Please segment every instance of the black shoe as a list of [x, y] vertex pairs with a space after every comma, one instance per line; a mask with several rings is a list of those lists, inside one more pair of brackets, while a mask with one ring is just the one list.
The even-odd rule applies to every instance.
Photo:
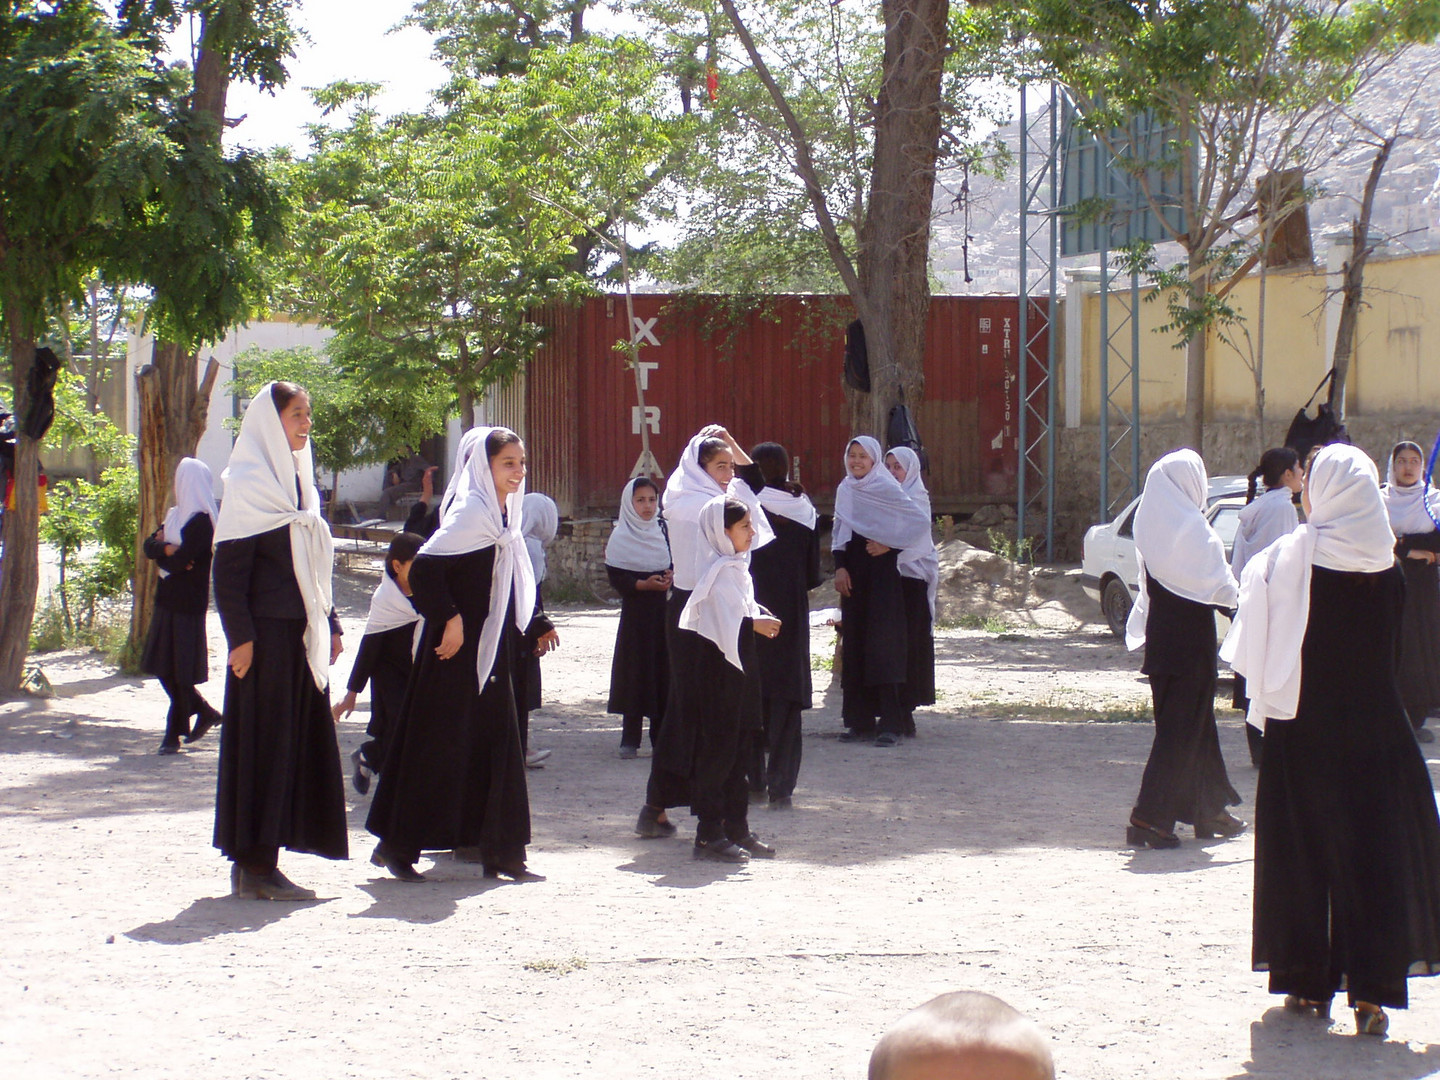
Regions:
[[220, 724], [224, 715], [213, 707], [207, 705], [201, 711], [191, 731], [183, 740], [187, 743], [192, 743], [198, 741], [213, 727]]
[[357, 748], [350, 756], [354, 767], [352, 775], [352, 784], [357, 792], [362, 796], [367, 795], [370, 788], [373, 772], [364, 761], [362, 748]]
[[545, 877], [529, 870], [523, 861], [512, 863], [499, 864], [495, 863], [484, 864], [483, 875], [487, 878], [507, 877], [516, 882], [523, 882], [544, 881]]
[[1197, 839], [1233, 838], [1244, 832], [1247, 826], [1246, 822], [1233, 816], [1227, 812], [1223, 812], [1219, 815], [1204, 822], [1197, 822], [1194, 827], [1194, 832]]
[[753, 858], [774, 858], [777, 853], [774, 847], [764, 842], [757, 834], [752, 831], [745, 836], [732, 842], [749, 853]]
[[711, 841], [695, 841], [693, 857], [698, 860], [705, 860], [736, 864], [748, 862], [751, 854], [743, 848], [727, 839], [723, 838]]
[[315, 891], [298, 887], [276, 869], [265, 875], [255, 874], [235, 864], [231, 870], [232, 895], [244, 899], [299, 902], [317, 899]]
[[638, 758], [639, 751], [637, 747], [622, 745], [619, 749], [619, 758], [628, 760]]
[[1137, 848], [1170, 849], [1180, 847], [1180, 838], [1172, 832], [1164, 831], [1138, 821], [1132, 817], [1126, 831], [1126, 841], [1129, 846]]
[[793, 808], [792, 797], [787, 795], [785, 796], [771, 796], [769, 802], [769, 809], [774, 810], [789, 810]]
[[384, 850], [383, 844], [377, 846], [370, 859], [373, 864], [385, 869], [398, 880], [409, 883], [420, 883], [426, 881], [426, 877], [415, 869], [413, 861], [406, 861]]
[[666, 838], [675, 836], [678, 830], [674, 824], [667, 820], [661, 821], [660, 816], [663, 811], [652, 807], [647, 804], [640, 811], [635, 828], [636, 834], [643, 838]]
[[181, 751], [179, 744], [166, 741], [162, 743], [158, 749], [157, 754], [163, 756], [179, 755]]
[[884, 748], [897, 746], [900, 741], [900, 736], [891, 732], [882, 732], [874, 739], [874, 746]]
[[873, 727], [868, 729], [847, 727], [842, 731], [838, 737], [839, 741], [844, 742], [852, 742], [869, 741], [875, 737], [875, 731]]

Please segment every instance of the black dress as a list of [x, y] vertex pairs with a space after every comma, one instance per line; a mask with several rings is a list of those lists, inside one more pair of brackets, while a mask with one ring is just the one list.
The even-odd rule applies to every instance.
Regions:
[[403, 703], [413, 664], [412, 652], [416, 627], [412, 624], [363, 636], [347, 686], [348, 690], [358, 694], [369, 684], [371, 688], [371, 711], [366, 731], [370, 738], [361, 746], [361, 755], [368, 768], [377, 773], [383, 771], [389, 736]]
[[209, 514], [195, 514], [181, 529], [181, 541], [175, 554], [166, 556], [163, 535], [151, 536], [144, 541], [144, 553], [168, 574], [157, 581], [154, 614], [141, 661], [141, 669], [167, 683], [191, 686], [208, 681], [208, 653], [205, 625], [206, 612], [208, 608], [214, 527]]
[[1218, 669], [1214, 607], [1179, 597], [1147, 574], [1146, 581], [1150, 604], [1146, 629], [1145, 659], [1141, 671], [1150, 678], [1154, 706], [1155, 736], [1134, 809], [1134, 816], [1155, 828], [1170, 832], [1177, 821], [1195, 825], [1211, 821], [1242, 800], [1229, 781], [1219, 743], [1214, 708]]
[[776, 535], [772, 542], [752, 553], [751, 565], [756, 601], [782, 622], [776, 638], [761, 638], [754, 642], [762, 697], [763, 738], [756, 742], [749, 765], [751, 789], [768, 791], [770, 799], [790, 797], [796, 785], [802, 754], [801, 712], [814, 707], [810, 661], [809, 590], [821, 584], [818, 534], [815, 529], [767, 511], [767, 517]]
[[535, 650], [540, 638], [554, 629], [553, 621], [548, 618], [543, 607], [542, 585], [536, 584], [536, 606], [530, 622], [523, 633], [511, 624], [508, 631], [512, 638], [511, 645], [513, 690], [522, 750], [528, 750], [528, 729], [529, 713], [542, 706], [542, 684], [541, 661]]
[[[317, 688], [308, 665], [304, 641], [307, 614], [293, 568], [289, 525], [264, 533], [217, 544], [213, 564], [215, 597], [229, 647], [254, 642], [253, 662], [244, 680], [227, 670], [218, 774], [214, 845], [252, 872], [267, 872], [279, 847], [341, 860], [349, 855], [343, 784], [335, 727], [326, 692]], [[339, 624], [332, 611], [329, 631], [339, 633]]]
[[1407, 1005], [1407, 976], [1440, 972], [1440, 829], [1431, 777], [1407, 722], [1397, 683], [1395, 659], [1406, 583], [1399, 568], [1371, 574], [1340, 572], [1317, 567], [1312, 572], [1310, 615], [1302, 649], [1301, 684], [1296, 719], [1268, 723], [1257, 787], [1253, 967], [1270, 973], [1269, 990], [1322, 1001], [1346, 987], [1351, 999], [1399, 1009]]
[[[414, 602], [426, 622], [404, 703], [394, 728], [366, 826], [397, 855], [412, 863], [422, 850], [479, 847], [485, 863], [523, 862], [530, 835], [528, 794], [511, 677], [513, 634], [501, 633], [495, 661], [482, 688], [477, 681], [476, 662], [480, 633], [489, 610], [495, 552], [494, 546], [459, 555], [417, 555], [408, 575]], [[457, 612], [463, 616], [464, 644], [449, 660], [442, 660], [433, 652], [443, 637], [446, 622]], [[507, 625], [513, 622], [513, 599], [506, 613]]]
[[[904, 702], [908, 714], [919, 706], [934, 705], [936, 700], [934, 635], [928, 584], [923, 580], [902, 575], [901, 584], [905, 610], [907, 649], [907, 671], [905, 683]], [[913, 715], [909, 721], [907, 733], [914, 734]]]
[[1422, 728], [1429, 713], [1440, 707], [1440, 565], [1405, 557], [1412, 550], [1440, 552], [1440, 532], [1433, 530], [1427, 533], [1411, 534], [1399, 537], [1395, 549], [1406, 580], [1405, 599], [1399, 648], [1399, 689], [1413, 728]]
[[650, 717], [650, 744], [654, 747], [662, 724], [669, 685], [669, 662], [666, 641], [666, 592], [662, 590], [639, 590], [635, 583], [665, 571], [630, 571], [607, 565], [606, 570], [611, 585], [621, 597], [621, 610], [613, 657], [607, 712], [623, 717], [622, 745], [639, 748], [643, 718]]
[[902, 736], [908, 729], [903, 697], [908, 668], [908, 649], [903, 590], [898, 567], [899, 550], [892, 549], [876, 557], [866, 551], [867, 538], [857, 534], [833, 554], [837, 569], [846, 568], [851, 578], [851, 595], [841, 598], [842, 628], [842, 716], [845, 726], [858, 734], [868, 734], [878, 731]]

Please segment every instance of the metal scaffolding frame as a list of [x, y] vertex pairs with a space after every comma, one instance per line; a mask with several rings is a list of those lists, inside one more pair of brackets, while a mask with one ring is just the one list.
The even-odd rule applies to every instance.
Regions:
[[[1034, 534], [1041, 542], [1044, 562], [1054, 560], [1055, 502], [1056, 335], [1052, 325], [1057, 306], [1057, 273], [1059, 258], [1059, 178], [1060, 90], [1053, 82], [1032, 115], [1030, 108], [1032, 92], [1027, 84], [1021, 85], [1019, 117], [1020, 229], [1019, 264], [1018, 458], [1017, 489], [1017, 544], [1024, 545], [1043, 515], [1044, 532]], [[1032, 257], [1040, 266], [1032, 283]]]
[[[1139, 493], [1141, 484], [1140, 403], [1139, 367], [1140, 347], [1139, 305], [1141, 300], [1138, 270], [1131, 269], [1128, 288], [1113, 290], [1108, 246], [1102, 246], [1100, 253], [1099, 313], [1100, 331], [1100, 384], [1103, 395], [1099, 417], [1101, 458], [1099, 474], [1099, 522], [1108, 522]], [[1112, 298], [1118, 298], [1121, 316], [1112, 322], [1110, 312]], [[1118, 346], [1124, 336], [1129, 351]]]

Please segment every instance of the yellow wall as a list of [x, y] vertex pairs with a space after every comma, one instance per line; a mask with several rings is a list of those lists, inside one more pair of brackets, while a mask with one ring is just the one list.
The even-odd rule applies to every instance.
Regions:
[[[1440, 254], [1372, 258], [1366, 267], [1365, 290], [1347, 396], [1347, 413], [1357, 415], [1415, 412], [1440, 406]], [[1264, 373], [1267, 417], [1273, 419], [1298, 410], [1327, 370], [1333, 345], [1326, 321], [1325, 274], [1304, 269], [1269, 272], [1265, 282]], [[1255, 414], [1254, 376], [1241, 355], [1252, 356], [1260, 340], [1260, 275], [1254, 272], [1233, 291], [1232, 303], [1245, 317], [1244, 327], [1231, 332], [1239, 351], [1211, 334], [1207, 375], [1208, 420], [1251, 420]], [[1143, 300], [1140, 306], [1141, 418], [1153, 420], [1179, 419], [1184, 416], [1185, 352], [1173, 348], [1174, 331], [1156, 332], [1168, 319], [1163, 299]], [[1082, 328], [1081, 423], [1098, 423], [1100, 326], [1098, 295], [1085, 300]], [[1126, 316], [1126, 298], [1110, 298], [1111, 333]], [[1128, 360], [1130, 339], [1127, 325], [1118, 344]]]

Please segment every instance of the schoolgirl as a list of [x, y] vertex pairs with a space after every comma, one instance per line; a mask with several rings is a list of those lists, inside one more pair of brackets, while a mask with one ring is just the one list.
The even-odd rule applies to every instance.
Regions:
[[543, 584], [548, 574], [546, 548], [558, 534], [559, 520], [557, 504], [547, 495], [530, 491], [524, 498], [522, 531], [536, 581], [536, 605], [528, 626], [515, 644], [513, 678], [519, 728], [527, 767], [538, 770], [551, 755], [551, 749], [530, 749], [528, 738], [530, 712], [542, 706], [542, 687], [540, 658], [559, 646], [559, 635], [544, 609]]
[[1404, 613], [1400, 641], [1399, 666], [1401, 695], [1417, 738], [1425, 743], [1433, 741], [1433, 733], [1424, 726], [1428, 716], [1440, 706], [1440, 572], [1435, 564], [1440, 555], [1440, 535], [1433, 519], [1440, 516], [1440, 493], [1424, 482], [1424, 458], [1419, 445], [1407, 441], [1396, 444], [1391, 453], [1383, 495], [1390, 525], [1397, 538], [1395, 553], [1399, 558], [1406, 582]]
[[[1250, 558], [1299, 526], [1299, 517], [1292, 498], [1301, 491], [1304, 479], [1297, 452], [1287, 447], [1271, 448], [1263, 454], [1257, 467], [1250, 475], [1246, 506], [1240, 512], [1231, 557], [1232, 572], [1238, 582]], [[1259, 768], [1263, 729], [1246, 721], [1246, 732], [1252, 764]], [[1232, 702], [1235, 709], [1249, 713], [1244, 677], [1236, 672]], [[1263, 480], [1266, 491], [1257, 497], [1258, 485]]]
[[1127, 843], [1137, 847], [1170, 848], [1181, 843], [1173, 831], [1176, 821], [1193, 824], [1196, 838], [1233, 837], [1246, 827], [1225, 808], [1241, 801], [1229, 780], [1220, 748], [1214, 710], [1217, 664], [1215, 610], [1233, 610], [1239, 590], [1225, 557], [1223, 543], [1205, 518], [1207, 479], [1203, 461], [1193, 450], [1182, 449], [1163, 456], [1150, 469], [1134, 519], [1134, 536], [1140, 569], [1140, 593], [1127, 625], [1127, 644], [1131, 650], [1146, 647], [1142, 673], [1150, 676], [1156, 732], [1127, 831]]
[[414, 604], [425, 621], [411, 682], [394, 729], [366, 825], [380, 839], [371, 860], [404, 882], [424, 881], [414, 865], [423, 850], [454, 849], [473, 851], [487, 876], [533, 879], [524, 859], [530, 836], [529, 802], [511, 676], [514, 630], [524, 631], [536, 604], [533, 571], [522, 537], [525, 455], [523, 443], [505, 428], [475, 428], [462, 437], [454, 474], [444, 497], [439, 528], [418, 552], [409, 575]]
[[632, 759], [638, 756], [645, 717], [650, 718], [649, 741], [654, 748], [662, 724], [669, 685], [668, 649], [666, 643], [666, 600], [673, 578], [669, 546], [659, 513], [659, 488], [651, 478], [637, 477], [628, 482], [621, 494], [618, 520], [605, 548], [605, 567], [611, 585], [621, 597], [621, 610], [613, 656], [607, 712], [623, 717], [619, 757]]
[[802, 712], [813, 707], [809, 631], [809, 590], [821, 584], [817, 511], [801, 485], [790, 479], [790, 459], [783, 445], [767, 441], [753, 448], [750, 455], [763, 472], [765, 486], [759, 493], [760, 507], [776, 537], [773, 542], [752, 554], [750, 569], [757, 603], [777, 616], [781, 631], [773, 638], [759, 637], [756, 647], [761, 693], [762, 729], [753, 743], [749, 773], [751, 791], [764, 792], [772, 809], [790, 807], [802, 759]]
[[1389, 1027], [1384, 1008], [1406, 1008], [1409, 976], [1440, 973], [1440, 829], [1431, 777], [1407, 722], [1393, 661], [1403, 619], [1404, 577], [1394, 563], [1393, 540], [1373, 461], [1354, 446], [1332, 445], [1320, 450], [1307, 476], [1303, 499], [1307, 522], [1246, 565], [1236, 621], [1222, 649], [1225, 659], [1248, 677], [1252, 715], [1267, 724], [1257, 789], [1252, 969], [1269, 973], [1269, 992], [1285, 995], [1286, 1009], [1328, 1017], [1336, 990], [1346, 988], [1359, 1034], [1383, 1036]]
[[836, 490], [832, 546], [836, 567], [835, 583], [842, 602], [842, 716], [846, 729], [840, 737], [847, 741], [874, 739], [875, 746], [894, 747], [908, 730], [905, 689], [909, 666], [908, 636], [903, 589], [897, 561], [902, 551], [923, 546], [930, 534], [930, 519], [926, 511], [902, 491], [900, 484], [883, 466], [879, 443], [871, 436], [859, 436], [848, 443], [845, 458], [846, 475]]
[[[142, 544], [145, 555], [157, 563], [159, 576], [156, 589], [154, 612], [141, 661], [141, 670], [157, 676], [170, 701], [165, 732], [158, 754], [178, 755], [181, 741], [195, 742], [221, 720], [221, 714], [196, 691], [196, 684], [208, 681], [208, 654], [204, 616], [208, 608], [214, 527], [218, 514], [211, 471], [204, 462], [190, 456], [179, 461], [175, 481], [176, 504], [169, 510], [161, 526]], [[192, 729], [190, 717], [198, 717]]]
[[[781, 624], [756, 603], [746, 555], [755, 535], [749, 508], [738, 499], [721, 495], [709, 501], [700, 511], [698, 524], [706, 562], [680, 618], [681, 630], [696, 636], [692, 667], [686, 673], [704, 687], [683, 716], [668, 717], [654, 757], [655, 768], [680, 779], [688, 789], [691, 811], [698, 818], [694, 857], [733, 864], [753, 857], [773, 857], [776, 851], [749, 828], [745, 740], [757, 704], [751, 693], [756, 687], [755, 635], [775, 638]], [[648, 798], [640, 819], [643, 825], [653, 807]]]
[[413, 665], [414, 652], [418, 646], [419, 614], [412, 603], [408, 572], [425, 539], [417, 534], [403, 532], [394, 536], [386, 553], [384, 573], [372, 597], [364, 632], [347, 685], [347, 692], [333, 707], [332, 712], [336, 722], [354, 711], [358, 694], [371, 684], [371, 708], [367, 731], [369, 739], [351, 754], [353, 786], [361, 796], [368, 793], [373, 775], [383, 771], [387, 741], [404, 699]]
[[[917, 706], [935, 704], [934, 620], [939, 578], [938, 552], [928, 531], [923, 541], [915, 547], [901, 551], [898, 559], [907, 628], [907, 672], [904, 703], [907, 713], [907, 734], [915, 735], [913, 711]], [[886, 467], [901, 485], [902, 491], [920, 507], [928, 520], [932, 519], [930, 497], [924, 484], [920, 457], [912, 448], [901, 446], [886, 452]]]
[[229, 648], [218, 774], [214, 844], [232, 860], [232, 891], [240, 897], [288, 901], [314, 899], [315, 892], [297, 886], [278, 870], [279, 847], [338, 860], [349, 856], [340, 758], [328, 698], [329, 668], [341, 651], [341, 631], [332, 603], [333, 546], [329, 527], [320, 514], [309, 438], [311, 415], [309, 395], [295, 384], [276, 382], [264, 386], [248, 406], [224, 476], [225, 490], [217, 524], [213, 567], [215, 598]]

